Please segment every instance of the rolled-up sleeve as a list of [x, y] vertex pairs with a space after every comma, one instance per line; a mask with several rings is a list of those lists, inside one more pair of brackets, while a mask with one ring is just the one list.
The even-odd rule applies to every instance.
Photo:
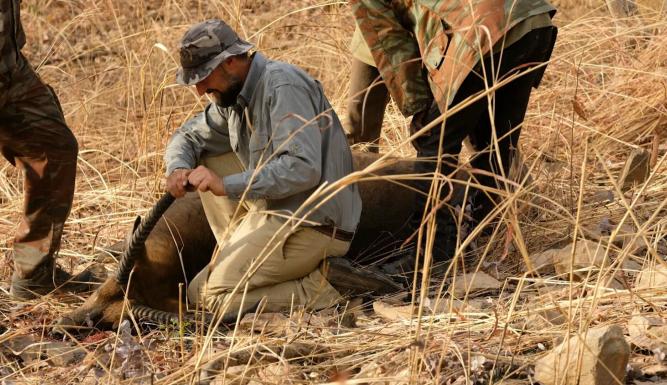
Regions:
[[402, 26], [392, 8], [386, 1], [376, 0], [349, 0], [356, 22], [373, 56], [374, 61], [390, 93], [403, 115], [408, 117], [429, 107], [432, 101], [432, 97], [426, 76], [423, 71], [420, 51], [418, 43], [413, 34]]
[[213, 104], [209, 104], [204, 111], [186, 122], [174, 133], [167, 146], [164, 157], [166, 168], [166, 175], [168, 176], [176, 169], [182, 168], [191, 169], [196, 167], [203, 153], [211, 156], [218, 155], [231, 151], [227, 121], [223, 113]]
[[263, 157], [267, 161], [250, 170], [223, 178], [226, 193], [232, 197], [238, 198], [247, 190], [247, 199], [281, 199], [312, 188], [319, 184], [321, 178], [322, 136], [320, 129], [320, 122], [327, 121], [327, 117], [317, 117], [312, 93], [303, 87], [290, 84], [281, 84], [274, 87], [269, 103], [272, 138], [270, 148], [274, 149], [273, 155], [268, 151]]

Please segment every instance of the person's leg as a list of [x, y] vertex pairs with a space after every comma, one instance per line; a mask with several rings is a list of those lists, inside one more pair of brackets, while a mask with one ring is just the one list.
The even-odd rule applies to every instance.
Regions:
[[[223, 243], [226, 238], [240, 221], [247, 212], [247, 205], [243, 205], [239, 206], [239, 201], [225, 196], [221, 197], [215, 195], [210, 192], [199, 192], [203, 207], [208, 221], [219, 245]], [[230, 152], [225, 154], [201, 159], [201, 164], [215, 172], [219, 177], [223, 177], [244, 171], [244, 167], [234, 152]]]
[[327, 282], [319, 269], [320, 263], [328, 256], [343, 256], [349, 247], [349, 242], [341, 242], [307, 227], [300, 227], [293, 229], [279, 217], [250, 210], [228, 241], [218, 252], [211, 264], [196, 276], [188, 290], [188, 297], [191, 302], [201, 302], [208, 310], [214, 310], [226, 304], [231, 304], [228, 311], [237, 311], [246, 285], [249, 289], [245, 295], [245, 307], [250, 307], [265, 296], [267, 309], [274, 311], [285, 309], [292, 305], [320, 308], [328, 306], [341, 300], [340, 294]]
[[44, 84], [24, 60], [20, 68], [13, 74], [6, 103], [0, 111], [0, 150], [5, 158], [24, 173], [24, 213], [15, 236], [13, 250], [15, 269], [12, 290], [18, 296], [32, 297], [32, 291], [40, 293], [50, 291], [72, 277], [60, 270], [54, 270], [54, 256], [58, 251], [65, 221], [69, 214], [74, 194], [78, 146], [76, 139], [66, 124], [58, 99], [51, 88]]
[[351, 144], [365, 142], [370, 143], [369, 151], [378, 153], [378, 147], [386, 106], [389, 101], [389, 93], [376, 68], [354, 58], [352, 63], [348, 106], [348, 114], [345, 127], [346, 132]]
[[[417, 151], [418, 161], [415, 167], [417, 173], [431, 175], [436, 169], [438, 152], [441, 147], [442, 156], [440, 160], [440, 173], [449, 178], [454, 178], [463, 141], [486, 117], [483, 113], [486, 105], [485, 99], [474, 103], [447, 119], [444, 125], [438, 125], [422, 136], [415, 139], [412, 143]], [[448, 261], [454, 256], [459, 226], [456, 220], [456, 214], [453, 205], [458, 202], [442, 202], [450, 193], [449, 185], [445, 183], [441, 188], [439, 197], [440, 207], [436, 214], [436, 238], [433, 250], [433, 255], [436, 261]], [[428, 202], [428, 196], [433, 179], [416, 181], [416, 186], [423, 193], [416, 196], [416, 217], [413, 223], [413, 227], [421, 222], [424, 210]], [[453, 108], [470, 96], [478, 92], [483, 86], [483, 82], [478, 78], [469, 76], [462, 85], [452, 103]], [[411, 131], [428, 124], [442, 115], [434, 102], [431, 108], [420, 123], [412, 122]], [[442, 147], [440, 143], [441, 132], [443, 137]], [[429, 206], [429, 212], [433, 210], [433, 204]]]
[[[471, 142], [478, 152], [471, 162], [474, 168], [508, 179], [510, 168], [518, 148], [521, 131], [532, 89], [540, 80], [543, 70], [524, 74], [495, 92], [493, 114], [493, 127], [488, 119], [470, 134]], [[486, 68], [491, 68], [491, 59], [496, 65], [500, 63], [500, 78], [506, 78], [532, 67], [530, 63], [539, 64], [549, 59], [555, 32], [550, 28], [543, 28], [531, 32], [501, 53], [485, 59]], [[492, 191], [480, 191], [475, 194], [473, 205], [473, 215], [476, 222], [482, 221], [493, 209], [501, 198]], [[510, 188], [492, 175], [479, 173], [474, 176], [480, 184], [492, 190], [497, 189], [507, 190]], [[488, 82], [492, 83], [491, 75]]]

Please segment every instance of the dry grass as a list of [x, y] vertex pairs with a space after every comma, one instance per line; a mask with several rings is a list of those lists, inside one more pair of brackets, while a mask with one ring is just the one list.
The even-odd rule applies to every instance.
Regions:
[[[490, 245], [467, 271], [483, 270], [505, 282], [500, 292], [460, 298], [473, 304], [458, 310], [446, 283], [464, 269], [459, 264], [430, 282], [434, 288], [413, 300], [419, 316], [387, 321], [368, 311], [341, 309], [310, 316], [295, 312], [276, 327], [239, 327], [238, 332], [212, 336], [212, 344], [205, 344], [202, 333], [181, 337], [174, 330], [158, 330], [137, 338], [115, 333], [100, 334], [81, 343], [89, 354], [84, 361], [59, 368], [44, 360], [22, 361], [5, 350], [0, 355], [0, 381], [7, 383], [122, 383], [124, 374], [154, 374], [154, 384], [187, 384], [202, 373], [190, 357], [224, 357], [241, 364], [250, 350], [267, 358], [236, 367], [238, 376], [264, 383], [457, 383], [529, 383], [530, 364], [558, 339], [593, 326], [614, 323], [625, 325], [634, 312], [665, 311], [667, 298], [662, 287], [637, 292], [631, 287], [636, 270], [664, 256], [667, 144], [658, 146], [658, 160], [647, 183], [621, 195], [616, 180], [626, 155], [635, 147], [651, 148], [653, 135], [667, 136], [667, 22], [649, 13], [633, 20], [610, 20], [602, 1], [560, 1], [558, 47], [541, 88], [535, 91], [523, 130], [522, 153], [535, 182], [507, 194], [507, 203], [499, 213], [503, 223]], [[173, 85], [176, 63], [173, 49], [185, 29], [195, 21], [215, 16], [228, 20], [270, 57], [299, 65], [321, 80], [331, 101], [342, 116], [350, 66], [347, 45], [353, 28], [347, 5], [337, 2], [251, 0], [243, 1], [64, 1], [23, 1], [23, 22], [30, 41], [24, 51], [45, 79], [58, 91], [68, 120], [81, 145], [77, 191], [61, 251], [62, 264], [79, 267], [90, 261], [97, 245], [108, 245], [121, 238], [135, 215], [149, 207], [161, 191], [163, 167], [161, 155], [171, 132], [204, 105], [190, 90]], [[570, 283], [549, 270], [540, 275], [526, 275], [525, 261], [541, 251], [583, 236], [583, 228], [594, 229], [610, 221], [633, 224], [637, 238], [645, 239], [650, 246], [645, 250], [603, 245], [611, 266], [596, 274], [586, 274], [583, 282]], [[12, 302], [6, 294], [12, 262], [5, 257], [1, 262], [0, 323], [7, 329], [0, 342], [28, 333], [47, 340], [47, 325], [80, 300], [72, 297], [49, 297], [27, 303]], [[9, 246], [22, 203], [20, 174], [5, 162], [0, 171], [0, 221], [5, 249]], [[411, 156], [403, 117], [390, 105], [383, 139], [384, 149]], [[117, 363], [136, 361], [137, 367], [115, 367], [101, 358], [106, 348]], [[556, 310], [566, 321], [554, 324], [534, 317]], [[606, 288], [606, 277], [622, 274], [626, 287]], [[346, 313], [356, 313], [356, 328], [344, 322]], [[432, 304], [439, 297], [442, 304], [434, 312], [427, 309], [425, 298]], [[133, 356], [126, 354], [128, 345], [141, 347]]]

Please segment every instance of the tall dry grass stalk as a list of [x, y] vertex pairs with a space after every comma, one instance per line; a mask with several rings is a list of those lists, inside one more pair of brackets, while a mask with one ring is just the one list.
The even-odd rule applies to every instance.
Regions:
[[[535, 91], [523, 129], [521, 151], [533, 180], [509, 181], [504, 203], [494, 212], [499, 223], [490, 242], [478, 245], [473, 259], [458, 258], [448, 269], [418, 278], [410, 285], [428, 289], [412, 292], [410, 316], [390, 321], [352, 307], [311, 315], [295, 310], [278, 326], [260, 320], [224, 335], [207, 331], [184, 336], [177, 331], [159, 330], [141, 336], [146, 371], [154, 374], [153, 383], [170, 384], [191, 383], [214, 357], [236, 365], [235, 376], [267, 383], [300, 382], [332, 383], [343, 379], [350, 383], [471, 383], [476, 379], [499, 385], [512, 379], [528, 384], [529, 367], [554, 341], [598, 324], [625, 323], [633, 313], [667, 306], [662, 287], [636, 292], [631, 284], [637, 269], [661, 262], [664, 255], [667, 151], [667, 27], [664, 15], [645, 7], [639, 16], [621, 20], [611, 18], [602, 1], [562, 1], [557, 23], [560, 27], [558, 44], [541, 88]], [[174, 85], [177, 42], [189, 25], [204, 18], [222, 17], [272, 58], [299, 65], [321, 81], [340, 116], [344, 113], [349, 69], [348, 42], [353, 26], [346, 3], [337, 1], [321, 2], [298, 0], [286, 4], [268, 0], [233, 1], [69, 1], [50, 2], [23, 1], [23, 20], [29, 40], [24, 52], [59, 93], [68, 120], [81, 146], [77, 189], [60, 256], [64, 265], [79, 268], [89, 262], [96, 247], [121, 239], [137, 212], [147, 209], [163, 189], [163, 149], [174, 129], [205, 106], [192, 90]], [[526, 273], [535, 253], [576, 240], [609, 222], [629, 223], [635, 230], [634, 238], [651, 246], [637, 255], [630, 242], [620, 248], [612, 242], [600, 242], [610, 267], [585, 273], [578, 283], [552, 272]], [[110, 384], [123, 382], [116, 371], [95, 358], [73, 367], [56, 368], [43, 361], [20, 364], [9, 353], [0, 354], [0, 379], [20, 383], [77, 383], [84, 380]], [[0, 342], [27, 333], [45, 336], [49, 323], [73, 305], [56, 296], [24, 304], [11, 302], [4, 291], [0, 305], [6, 330]], [[0, 220], [5, 248], [10, 244], [22, 203], [20, 174], [5, 162], [0, 169]], [[627, 154], [635, 147], [657, 148], [658, 159], [647, 183], [622, 193], [616, 179]], [[383, 133], [382, 152], [412, 157], [405, 118], [390, 104]], [[453, 295], [450, 284], [461, 274], [482, 270], [503, 281], [501, 292], [483, 296]], [[80, 344], [95, 357], [93, 351], [118, 346], [120, 338], [110, 333]], [[6, 290], [12, 262], [4, 256], [0, 272]], [[471, 237], [460, 239], [459, 257], [474, 243]], [[341, 185], [369, 177], [359, 172], [342, 181]], [[342, 322], [353, 312], [357, 316], [357, 328]], [[545, 315], [557, 313], [564, 322], [544, 322]], [[609, 286], [612, 277], [621, 277], [626, 286]], [[183, 363], [182, 349], [195, 358]], [[326, 186], [322, 194], [332, 193], [339, 186]], [[432, 228], [426, 228], [426, 243], [432, 236]]]

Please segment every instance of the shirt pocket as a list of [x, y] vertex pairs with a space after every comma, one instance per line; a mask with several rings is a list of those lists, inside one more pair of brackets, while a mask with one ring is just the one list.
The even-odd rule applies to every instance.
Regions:
[[251, 136], [249, 140], [248, 147], [249, 147], [251, 168], [253, 168], [267, 160], [271, 154], [270, 152], [269, 139], [268, 134], [255, 132]]
[[422, 61], [428, 72], [432, 75], [436, 73], [444, 61], [445, 57], [450, 41], [450, 37], [447, 32], [449, 28], [443, 20], [430, 10], [426, 10], [424, 15], [417, 24], [416, 33], [422, 55]]

